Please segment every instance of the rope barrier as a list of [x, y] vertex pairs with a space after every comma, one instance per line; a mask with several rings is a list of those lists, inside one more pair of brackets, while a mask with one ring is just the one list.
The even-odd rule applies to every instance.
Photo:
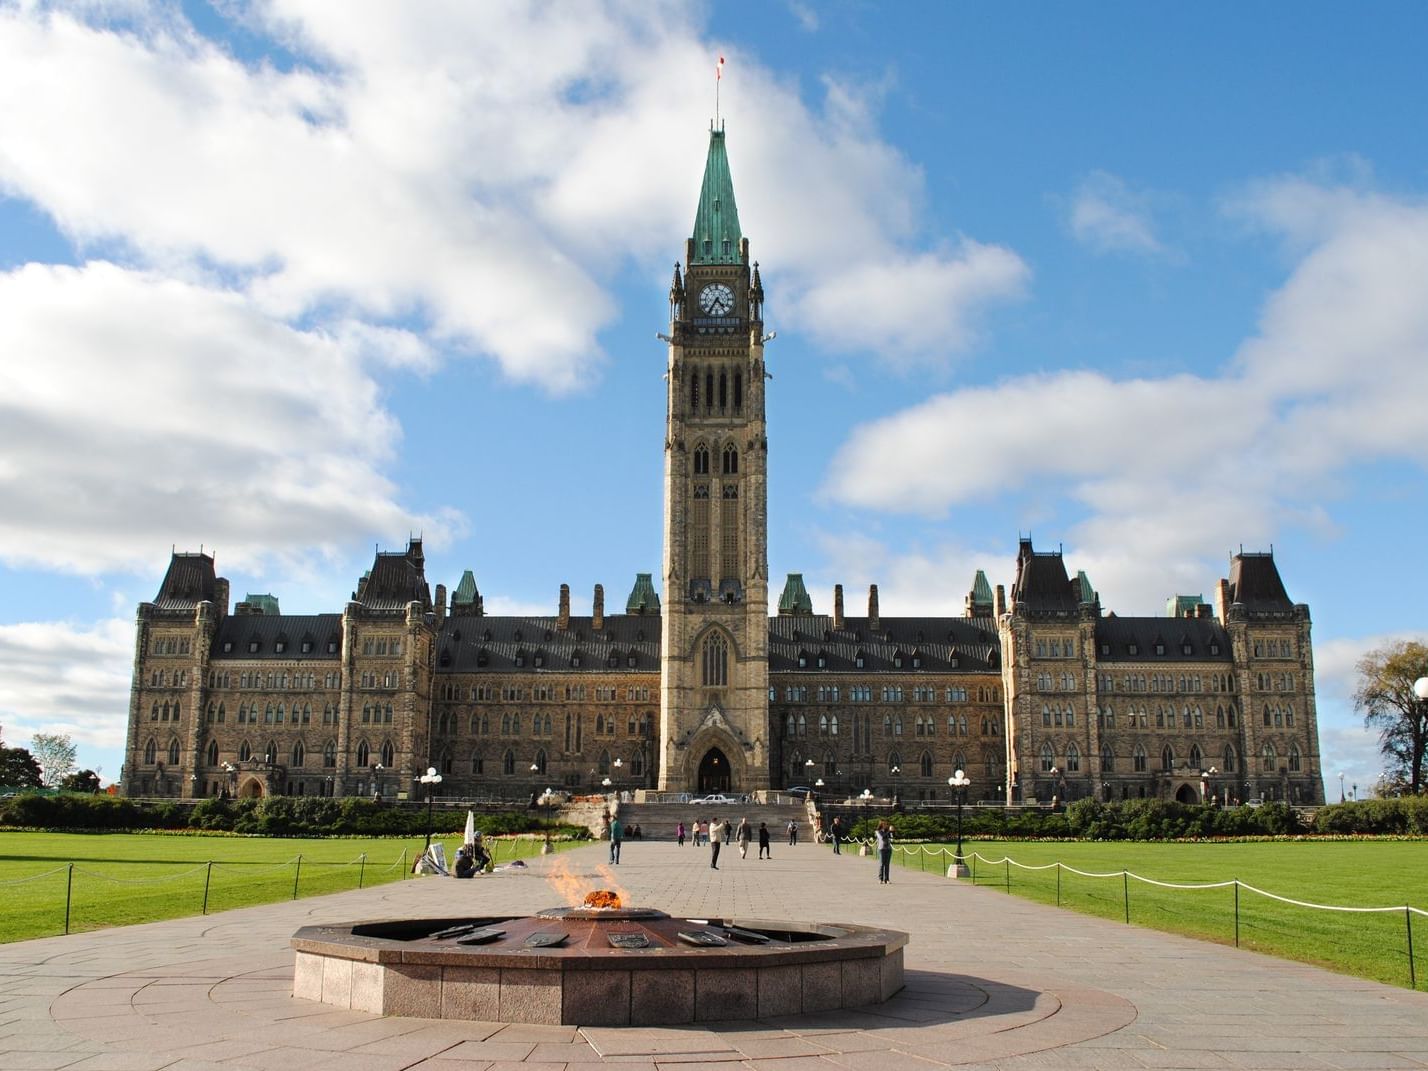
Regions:
[[100, 871], [82, 867], [75, 867], [75, 873], [92, 876], [117, 884], [136, 885], [155, 885], [181, 879], [204, 869], [208, 865], [204, 863], [179, 873], [155, 878], [123, 878], [110, 875]]
[[47, 877], [66, 870], [68, 865], [66, 864], [47, 871], [21, 878], [0, 881], [0, 887], [13, 885], [17, 885]]

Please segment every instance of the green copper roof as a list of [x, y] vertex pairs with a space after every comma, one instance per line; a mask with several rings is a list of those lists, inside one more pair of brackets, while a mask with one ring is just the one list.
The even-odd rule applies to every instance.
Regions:
[[1184, 617], [1187, 612], [1192, 613], [1196, 612], [1195, 608], [1205, 603], [1202, 593], [1195, 595], [1174, 595], [1167, 600], [1166, 611], [1167, 617], [1177, 618]]
[[476, 599], [478, 594], [473, 572], [469, 569], [464, 571], [461, 579], [451, 598], [452, 605], [473, 603]]
[[983, 570], [976, 570], [972, 592], [972, 600], [974, 604], [991, 606], [994, 601], [991, 587]]
[[1083, 571], [1078, 571], [1075, 583], [1078, 591], [1078, 601], [1082, 603], [1091, 603], [1096, 601], [1096, 594], [1085, 572]]
[[263, 615], [280, 615], [279, 601], [277, 597], [271, 594], [250, 594], [246, 595], [244, 601], [248, 603]]
[[787, 578], [784, 590], [780, 598], [779, 609], [779, 614], [813, 614], [811, 599], [806, 590], [801, 574], [789, 573]]
[[660, 600], [652, 585], [652, 573], [638, 573], [631, 594], [627, 600], [626, 609], [626, 614], [658, 614], [660, 610]]
[[740, 246], [741, 232], [725, 144], [724, 130], [711, 130], [706, 165], [693, 232], [693, 254], [689, 264], [731, 264], [740, 262]]

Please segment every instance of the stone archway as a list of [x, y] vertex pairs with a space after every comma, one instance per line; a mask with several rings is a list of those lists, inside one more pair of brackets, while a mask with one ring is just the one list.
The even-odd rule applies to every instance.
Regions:
[[264, 788], [259, 779], [250, 777], [241, 784], [238, 791], [239, 798], [261, 798], [265, 795]]
[[1199, 797], [1197, 791], [1192, 785], [1188, 784], [1182, 784], [1175, 794], [1175, 801], [1183, 804], [1192, 805], [1199, 802]]
[[696, 789], [699, 794], [704, 795], [729, 792], [732, 788], [732, 768], [728, 758], [718, 746], [711, 746], [700, 759], [696, 774]]

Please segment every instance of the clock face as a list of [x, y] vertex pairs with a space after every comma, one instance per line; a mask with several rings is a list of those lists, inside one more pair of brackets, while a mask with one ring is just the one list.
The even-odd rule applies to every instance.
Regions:
[[732, 290], [728, 285], [721, 283], [713, 283], [703, 288], [698, 297], [699, 306], [705, 313], [714, 316], [727, 316], [733, 313], [734, 305], [734, 295]]

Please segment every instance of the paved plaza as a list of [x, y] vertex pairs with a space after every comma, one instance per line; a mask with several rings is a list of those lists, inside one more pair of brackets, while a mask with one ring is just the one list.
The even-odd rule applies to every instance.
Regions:
[[[0, 1071], [62, 1068], [89, 1071], [463, 1071], [506, 1071], [526, 1064], [553, 1071], [560, 1065], [631, 1064], [766, 1071], [933, 1071], [937, 1068], [1428, 1068], [1428, 993], [1415, 993], [1246, 952], [1061, 911], [929, 873], [895, 870], [891, 885], [878, 885], [874, 860], [813, 845], [777, 846], [768, 862], [726, 851], [718, 871], [709, 869], [707, 849], [627, 841], [619, 868], [606, 864], [606, 847], [596, 845], [468, 882], [431, 878], [208, 916], [0, 946]], [[627, 902], [683, 916], [723, 916], [857, 922], [907, 930], [907, 987], [890, 1002], [862, 1010], [671, 1028], [588, 1028], [387, 1018], [294, 999], [289, 937], [301, 925], [375, 918], [524, 913], [563, 903], [547, 880], [553, 865], [627, 894]]]

